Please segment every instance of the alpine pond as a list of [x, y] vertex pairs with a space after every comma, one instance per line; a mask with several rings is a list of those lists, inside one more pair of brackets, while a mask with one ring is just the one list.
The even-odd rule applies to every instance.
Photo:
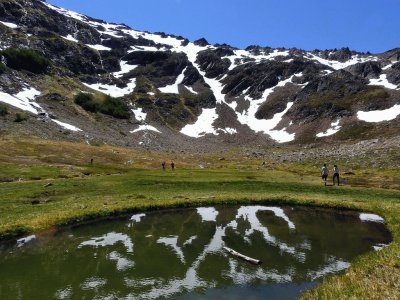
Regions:
[[[251, 206], [235, 207], [208, 207], [140, 213], [133, 216], [128, 220], [116, 220], [62, 230], [54, 234], [26, 237], [17, 241], [0, 244], [0, 299], [156, 299], [160, 298], [199, 299], [244, 299], [292, 299], [319, 283], [323, 277], [346, 269], [355, 257], [368, 251], [378, 250], [390, 242], [391, 236], [379, 216], [361, 213], [319, 208]], [[239, 252], [262, 261], [261, 265], [253, 265], [231, 256], [223, 250], [224, 245]]]

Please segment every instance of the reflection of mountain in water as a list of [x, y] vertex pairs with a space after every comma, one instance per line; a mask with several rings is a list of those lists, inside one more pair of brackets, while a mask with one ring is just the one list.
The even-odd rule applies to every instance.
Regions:
[[[378, 244], [388, 242], [385, 225], [370, 221], [360, 222], [357, 214], [321, 209], [267, 207], [263, 206], [244, 206], [242, 207], [201, 208], [133, 215], [129, 222], [115, 221], [84, 227], [61, 233], [54, 239], [44, 239], [27, 244], [16, 254], [8, 254], [1, 260], [0, 281], [0, 292], [7, 292], [7, 288], [18, 283], [23, 295], [36, 296], [34, 287], [43, 286], [43, 281], [52, 281], [47, 296], [62, 299], [89, 297], [135, 299], [172, 298], [188, 293], [188, 299], [196, 298], [197, 293], [204, 292], [211, 297], [220, 294], [219, 288], [224, 288], [225, 293], [237, 295], [254, 291], [254, 296], [271, 292], [280, 295], [289, 289], [293, 298], [320, 277], [346, 269], [354, 257], [371, 249]], [[264, 261], [261, 266], [253, 266], [229, 256], [221, 249], [225, 245], [247, 255]], [[29, 262], [28, 276], [33, 267], [45, 275], [41, 277], [22, 277], [11, 272], [21, 260]]]
[[[301, 228], [296, 229], [296, 225], [290, 219], [283, 209], [275, 207], [255, 206], [245, 206], [238, 208], [223, 208], [221, 215], [216, 208], [198, 208], [189, 214], [185, 211], [172, 213], [170, 217], [149, 215], [141, 221], [136, 216], [132, 217], [133, 223], [129, 224], [133, 231], [133, 240], [140, 239], [145, 236], [152, 241], [142, 252], [151, 253], [155, 242], [164, 246], [157, 246], [157, 256], [167, 258], [170, 271], [170, 281], [164, 277], [154, 281], [148, 281], [140, 275], [145, 269], [154, 268], [156, 272], [157, 266], [149, 265], [148, 260], [143, 260], [141, 267], [137, 265], [136, 275], [143, 287], [147, 285], [149, 289], [139, 296], [144, 299], [162, 296], [171, 296], [198, 288], [211, 288], [221, 286], [215, 283], [214, 276], [219, 272], [224, 279], [225, 284], [246, 284], [266, 282], [283, 283], [294, 281], [298, 282], [313, 281], [327, 274], [338, 272], [348, 267], [349, 255], [341, 255], [341, 249], [331, 244], [332, 237], [343, 234], [342, 226], [323, 228], [328, 232], [320, 237], [309, 226], [319, 228], [320, 219], [336, 221], [333, 216], [325, 216], [319, 212], [318, 217], [311, 222], [304, 220], [297, 222]], [[227, 256], [222, 251], [223, 246], [228, 246], [263, 260], [265, 265], [259, 267], [249, 266], [242, 262]], [[135, 286], [137, 281], [130, 278], [130, 285]], [[313, 247], [326, 252], [314, 253]], [[292, 209], [286, 209], [289, 215], [295, 215]], [[183, 274], [181, 267], [182, 263], [186, 268]], [[327, 245], [326, 249], [321, 249], [321, 244]], [[268, 227], [276, 233], [271, 234]], [[207, 272], [211, 268], [214, 272]], [[339, 252], [340, 256], [334, 254]]]

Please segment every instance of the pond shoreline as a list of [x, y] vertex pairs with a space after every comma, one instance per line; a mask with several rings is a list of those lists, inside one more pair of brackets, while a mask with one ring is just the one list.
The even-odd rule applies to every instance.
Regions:
[[237, 199], [224, 200], [202, 199], [197, 201], [181, 202], [153, 205], [128, 207], [121, 210], [115, 210], [103, 211], [98, 214], [78, 215], [57, 224], [53, 224], [46, 228], [36, 231], [27, 231], [23, 228], [16, 228], [15, 231], [9, 234], [5, 234], [0, 231], [0, 242], [18, 239], [26, 235], [32, 234], [41, 235], [41, 233], [54, 232], [66, 228], [83, 226], [111, 220], [127, 218], [132, 214], [141, 213], [152, 211], [166, 211], [178, 209], [214, 206], [256, 205], [275, 206], [286, 207], [295, 206], [333, 209], [341, 211], [372, 213], [376, 213], [372, 211], [365, 211], [361, 208], [357, 208], [357, 206], [338, 206], [332, 203], [318, 203], [314, 201], [305, 201], [293, 199], [267, 199], [259, 200]]

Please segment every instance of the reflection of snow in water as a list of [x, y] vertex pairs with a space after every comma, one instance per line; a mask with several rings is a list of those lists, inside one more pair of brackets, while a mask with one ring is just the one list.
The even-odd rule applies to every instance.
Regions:
[[193, 236], [191, 237], [183, 243], [184, 246], [192, 244], [192, 243], [197, 237], [198, 236]]
[[178, 241], [178, 236], [173, 236], [171, 237], [163, 237], [158, 239], [157, 242], [158, 243], [166, 245], [167, 247], [171, 247], [172, 249], [178, 257], [182, 262], [183, 263], [185, 263], [185, 260], [183, 252], [181, 248], [177, 245]]
[[218, 213], [215, 208], [211, 207], [199, 207], [201, 208], [197, 208], [197, 212], [201, 217], [203, 222], [210, 221], [215, 222], [217, 217]]
[[99, 247], [110, 246], [114, 245], [119, 242], [122, 242], [125, 246], [126, 247], [128, 252], [133, 252], [133, 243], [129, 236], [125, 234], [112, 232], [104, 235], [100, 237], [95, 237], [87, 241], [81, 243], [77, 248], [81, 248], [85, 246], [90, 246]]
[[379, 243], [381, 244], [378, 244], [374, 246], [373, 247], [374, 250], [376, 251], [380, 251], [389, 246], [389, 244], [385, 244]]
[[31, 235], [26, 237], [25, 237], [17, 240], [17, 247], [21, 247], [35, 239], [36, 239], [36, 236], [35, 235]]
[[128, 223], [128, 227], [131, 228], [134, 224], [135, 223], [139, 223], [146, 215], [143, 213], [139, 214], [137, 214], [133, 215], [130, 219], [131, 223]]
[[375, 214], [363, 213], [361, 213], [359, 217], [361, 221], [366, 222], [371, 222], [384, 223], [384, 219], [381, 217]]
[[[250, 223], [251, 229], [245, 233], [247, 237], [255, 231], [259, 231], [263, 233], [265, 239], [283, 250], [292, 254], [296, 254], [295, 249], [284, 244], [278, 242], [275, 238], [270, 236], [266, 228], [261, 225], [256, 215], [257, 212], [265, 210], [272, 211], [278, 217], [282, 218], [287, 222], [290, 229], [294, 229], [295, 226], [284, 213], [282, 209], [274, 207], [252, 206], [244, 206], [239, 209], [235, 219], [225, 226], [217, 226], [214, 234], [209, 244], [204, 249], [187, 271], [183, 279], [174, 279], [170, 281], [165, 285], [161, 287], [155, 286], [147, 293], [141, 294], [140, 299], [147, 299], [156, 298], [161, 296], [168, 297], [185, 290], [192, 290], [199, 287], [205, 287], [209, 288], [214, 287], [214, 284], [202, 280], [197, 273], [199, 267], [209, 253], [219, 253], [225, 245], [223, 239], [226, 235], [226, 228], [236, 229], [238, 225], [237, 220], [243, 217]], [[251, 276], [247, 273], [235, 271], [225, 274], [237, 283], [246, 282], [250, 280], [259, 278], [264, 279], [273, 279], [279, 282], [285, 282], [290, 281], [291, 277], [289, 274], [280, 275], [275, 272], [266, 272], [260, 266]], [[218, 211], [214, 208], [197, 208], [197, 212], [202, 216], [202, 221], [216, 221]], [[182, 260], [183, 254], [182, 250], [177, 245], [177, 237], [172, 238], [161, 238], [156, 242], [161, 242], [173, 248], [178, 257]], [[238, 264], [231, 258], [230, 263], [231, 268]], [[304, 259], [304, 254], [298, 252], [296, 257]], [[244, 280], [247, 275], [247, 281]]]
[[[205, 248], [195, 261], [189, 268], [186, 273], [184, 279], [174, 279], [170, 281], [165, 285], [161, 287], [153, 286], [151, 290], [147, 293], [143, 293], [140, 295], [140, 299], [148, 299], [157, 298], [161, 296], [168, 297], [180, 292], [185, 289], [188, 290], [193, 290], [199, 287], [214, 287], [214, 284], [208, 283], [200, 278], [197, 273], [197, 269], [204, 260], [207, 254], [215, 252], [220, 250], [224, 244], [222, 239], [225, 235], [225, 228], [217, 227], [213, 237], [210, 242]], [[128, 298], [132, 297], [133, 298], [138, 296], [130, 295]]]
[[71, 286], [68, 287], [63, 289], [58, 290], [54, 295], [55, 299], [63, 300], [66, 299], [71, 299], [73, 291]]
[[[285, 221], [290, 232], [296, 228], [294, 224], [285, 213], [283, 209], [276, 207], [252, 206], [244, 206], [237, 209], [236, 215], [225, 225], [215, 224], [215, 231], [207, 244], [192, 263], [188, 265], [185, 274], [181, 277], [173, 277], [169, 279], [155, 278], [124, 278], [125, 286], [135, 288], [146, 288], [146, 292], [142, 291], [139, 295], [134, 292], [126, 296], [126, 299], [152, 299], [162, 297], [168, 298], [187, 291], [192, 291], [199, 288], [215, 288], [217, 283], [202, 278], [199, 271], [209, 254], [214, 253], [221, 257], [223, 256], [228, 264], [221, 274], [224, 278], [229, 278], [233, 284], [246, 284], [257, 281], [281, 283], [290, 282], [297, 271], [293, 267], [289, 267], [284, 270], [279, 270], [257, 266], [251, 267], [224, 253], [222, 249], [225, 245], [224, 239], [228, 228], [234, 230], [238, 233], [238, 229], [245, 228], [243, 238], [251, 241], [253, 233], [259, 232], [266, 243], [278, 248], [283, 252], [293, 255], [301, 263], [305, 261], [305, 254], [298, 250], [311, 251], [311, 241], [303, 240], [294, 246], [290, 246], [270, 234], [267, 228], [263, 225], [257, 216], [259, 212], [268, 211], [272, 212], [274, 216]], [[311, 280], [315, 280], [329, 274], [344, 270], [349, 267], [350, 263], [329, 255], [317, 270], [309, 271], [306, 276]], [[185, 266], [186, 262], [184, 251], [186, 245], [190, 244], [199, 237], [195, 234], [182, 243], [178, 242], [179, 235], [156, 238], [156, 243], [164, 245], [168, 251], [172, 251]], [[80, 247], [87, 245], [98, 246], [114, 245], [118, 242], [124, 243], [128, 250], [133, 250], [133, 243], [129, 237], [123, 234], [113, 232], [81, 243]], [[133, 262], [114, 250], [106, 257], [116, 262], [116, 268], [120, 273], [136, 266]], [[219, 213], [215, 208], [209, 207], [195, 209], [201, 218], [202, 222], [216, 222]], [[81, 285], [83, 289], [96, 289], [107, 283], [101, 278], [91, 278]], [[141, 222], [145, 214], [138, 214], [131, 217], [133, 227], [136, 222]], [[359, 219], [376, 219], [380, 216], [373, 217], [368, 214], [362, 214]], [[377, 249], [382, 245], [376, 245]]]
[[103, 286], [107, 283], [107, 280], [103, 278], [92, 277], [84, 281], [81, 286], [83, 290], [97, 289]]
[[272, 280], [275, 282], [283, 283], [284, 282], [291, 282], [292, 278], [289, 271], [287, 274], [281, 274], [276, 271], [266, 271], [261, 266], [251, 272], [249, 272], [240, 267], [240, 263], [234, 258], [229, 258], [229, 271], [224, 272], [224, 276], [233, 280], [234, 284], [247, 284], [253, 280], [259, 280], [268, 281]]
[[305, 257], [305, 253], [297, 252], [295, 248], [281, 242], [273, 236], [270, 235], [268, 229], [262, 225], [257, 216], [257, 212], [262, 211], [272, 211], [278, 217], [282, 218], [287, 222], [290, 229], [294, 229], [295, 226], [288, 218], [284, 213], [282, 209], [274, 207], [252, 206], [246, 206], [239, 208], [236, 219], [242, 218], [248, 221], [250, 225], [250, 229], [246, 229], [245, 236], [250, 243], [249, 237], [256, 231], [262, 233], [265, 241], [270, 244], [277, 246], [283, 251], [293, 255], [301, 261], [304, 261]]
[[316, 271], [312, 271], [308, 273], [308, 277], [312, 280], [315, 280], [324, 276], [330, 274], [336, 273], [348, 268], [350, 265], [350, 263], [340, 260], [334, 257], [329, 257], [327, 262], [328, 264], [327, 265], [322, 267], [318, 270]]
[[112, 251], [108, 256], [109, 259], [117, 262], [117, 270], [120, 271], [124, 271], [133, 267], [134, 267], [134, 262], [130, 260], [125, 258], [117, 252], [116, 251]]
[[142, 213], [140, 214], [136, 214], [131, 217], [130, 220], [136, 222], [140, 222], [143, 217], [144, 219], [145, 215], [146, 214]]

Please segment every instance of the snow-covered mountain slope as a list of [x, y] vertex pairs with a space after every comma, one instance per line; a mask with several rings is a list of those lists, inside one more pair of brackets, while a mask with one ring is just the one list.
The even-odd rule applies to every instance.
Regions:
[[[400, 86], [400, 49], [394, 49], [382, 54], [359, 53], [348, 49], [307, 51], [296, 49], [274, 49], [267, 47], [251, 46], [245, 49], [237, 49], [228, 45], [210, 45], [204, 38], [191, 42], [184, 38], [161, 33], [142, 32], [120, 24], [112, 24], [53, 6], [43, 1], [3, 0], [0, 4], [0, 45], [2, 61], [0, 74], [0, 105], [6, 105], [6, 110], [25, 110], [30, 116], [25, 127], [18, 123], [18, 130], [40, 134], [44, 127], [47, 136], [60, 135], [60, 129], [69, 131], [64, 137], [79, 139], [97, 139], [105, 142], [136, 145], [186, 142], [190, 144], [199, 142], [244, 143], [252, 141], [257, 143], [312, 142], [358, 138], [382, 133], [382, 128], [391, 135], [399, 124]], [[0, 116], [0, 123], [6, 131], [17, 130], [11, 113]], [[29, 66], [41, 59], [47, 59], [48, 64], [38, 71]], [[26, 61], [24, 65], [13, 64], [13, 59], [17, 54]], [[31, 54], [20, 53], [19, 49], [34, 49], [39, 57]], [[93, 96], [82, 96], [80, 103], [76, 97], [82, 92]], [[35, 91], [26, 96], [21, 96], [28, 91]]]

